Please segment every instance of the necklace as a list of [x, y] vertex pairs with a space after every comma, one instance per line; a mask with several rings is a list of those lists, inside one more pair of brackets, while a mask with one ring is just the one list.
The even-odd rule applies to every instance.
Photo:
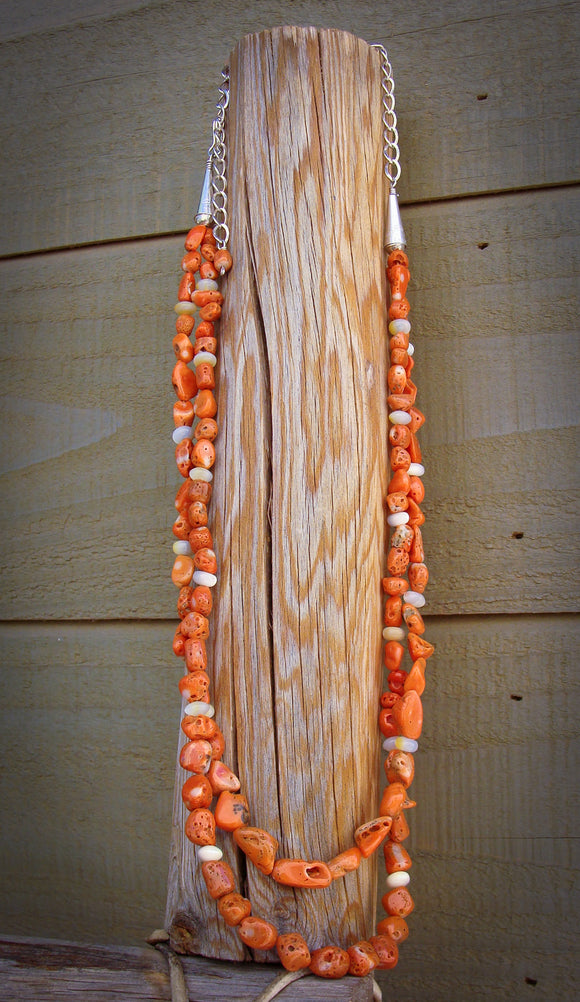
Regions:
[[[186, 672], [178, 684], [186, 703], [181, 727], [188, 739], [179, 756], [182, 767], [190, 773], [181, 794], [189, 813], [184, 832], [194, 845], [205, 883], [225, 923], [236, 929], [241, 941], [254, 950], [276, 949], [282, 965], [291, 972], [307, 968], [320, 977], [364, 976], [375, 968], [392, 968], [398, 961], [398, 945], [409, 935], [405, 919], [414, 907], [408, 888], [411, 860], [403, 844], [409, 832], [404, 812], [415, 805], [408, 795], [422, 723], [421, 697], [425, 684], [425, 666], [434, 649], [425, 639], [421, 612], [428, 577], [420, 528], [424, 521], [421, 453], [416, 435], [425, 419], [415, 405], [417, 390], [410, 376], [414, 365], [406, 291], [410, 275], [396, 193], [400, 170], [392, 71], [385, 48], [376, 45], [381, 57], [385, 173], [390, 186], [387, 219], [387, 268], [390, 365], [388, 369], [389, 458], [392, 474], [386, 499], [387, 520], [391, 533], [387, 558], [388, 577], [383, 578], [385, 659], [388, 688], [380, 698], [379, 728], [385, 740], [387, 782], [377, 816], [355, 828], [354, 845], [327, 861], [277, 858], [278, 840], [267, 831], [250, 825], [250, 810], [239, 779], [223, 761], [225, 742], [214, 718], [206, 649], [218, 565], [208, 524], [217, 434], [215, 384], [217, 329], [223, 302], [218, 279], [230, 270], [226, 167], [226, 112], [229, 101], [229, 70], [224, 71], [196, 225], [187, 235], [178, 294], [173, 382], [177, 398], [174, 408], [176, 463], [184, 481], [177, 493], [172, 580], [179, 590], [177, 607], [180, 621], [172, 646], [176, 655], [184, 659]], [[378, 923], [377, 934], [344, 949], [333, 944], [311, 951], [299, 932], [281, 932], [267, 919], [252, 914], [252, 903], [236, 890], [234, 875], [216, 842], [216, 828], [230, 835], [260, 873], [287, 887], [324, 888], [355, 869], [383, 844], [388, 886], [382, 902], [388, 917]], [[408, 672], [402, 668], [405, 638], [413, 666]]]

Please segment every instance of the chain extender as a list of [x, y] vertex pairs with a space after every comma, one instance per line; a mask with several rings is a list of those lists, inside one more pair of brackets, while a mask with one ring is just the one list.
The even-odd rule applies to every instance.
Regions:
[[217, 246], [221, 249], [225, 248], [229, 239], [229, 231], [227, 209], [226, 145], [225, 136], [225, 115], [229, 102], [229, 69], [227, 65], [222, 71], [222, 83], [219, 89], [219, 99], [216, 106], [217, 114], [212, 124], [212, 144], [209, 148], [204, 179], [197, 213], [195, 218], [197, 224], [213, 225]]

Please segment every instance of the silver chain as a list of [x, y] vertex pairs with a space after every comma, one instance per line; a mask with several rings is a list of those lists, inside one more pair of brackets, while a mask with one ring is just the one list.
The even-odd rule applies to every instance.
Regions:
[[229, 237], [227, 205], [226, 152], [225, 129], [225, 113], [229, 103], [229, 66], [222, 70], [223, 81], [219, 89], [220, 96], [217, 105], [217, 115], [213, 122], [212, 129], [212, 145], [209, 152], [212, 167], [211, 196], [212, 215], [214, 222], [214, 234], [217, 245], [221, 250], [226, 247]]
[[383, 109], [382, 119], [383, 127], [383, 154], [385, 162], [384, 171], [392, 189], [395, 188], [401, 173], [400, 161], [399, 140], [395, 110], [394, 85], [393, 71], [385, 47], [380, 44], [373, 44], [372, 47], [378, 50], [381, 56], [382, 79], [381, 84], [383, 95], [382, 101]]

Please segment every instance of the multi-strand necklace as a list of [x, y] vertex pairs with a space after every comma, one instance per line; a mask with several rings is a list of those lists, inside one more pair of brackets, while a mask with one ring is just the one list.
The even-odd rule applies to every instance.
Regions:
[[[229, 71], [225, 69], [196, 224], [186, 237], [173, 346], [176, 357], [172, 380], [176, 395], [173, 436], [177, 466], [184, 481], [177, 493], [172, 581], [179, 589], [177, 608], [180, 620], [173, 644], [174, 653], [185, 660], [185, 673], [178, 684], [185, 703], [181, 726], [187, 740], [180, 753], [180, 765], [191, 774], [182, 787], [182, 799], [189, 812], [184, 833], [194, 845], [203, 878], [224, 922], [235, 929], [243, 943], [253, 950], [276, 950], [283, 966], [292, 973], [306, 969], [321, 977], [363, 976], [375, 970], [395, 967], [399, 945], [408, 935], [407, 917], [414, 907], [408, 888], [411, 859], [403, 844], [410, 832], [404, 812], [414, 805], [407, 792], [414, 775], [414, 757], [422, 727], [422, 695], [425, 685], [425, 667], [434, 647], [425, 640], [421, 611], [428, 577], [422, 539], [423, 464], [417, 434], [425, 418], [415, 405], [417, 392], [411, 377], [414, 361], [406, 291], [410, 275], [396, 193], [400, 170], [392, 71], [385, 48], [376, 45], [382, 59], [384, 171], [390, 187], [387, 212], [386, 271], [389, 289], [388, 448], [391, 476], [385, 501], [390, 534], [384, 590], [384, 654], [388, 687], [380, 698], [379, 727], [384, 739], [386, 783], [377, 815], [354, 830], [352, 846], [327, 861], [278, 858], [278, 840], [266, 830], [250, 825], [250, 809], [240, 781], [223, 760], [226, 744], [215, 719], [206, 646], [218, 569], [209, 516], [218, 423], [215, 396], [218, 332], [223, 299], [218, 280], [233, 267], [228, 242], [226, 159], [226, 111], [229, 101]], [[378, 923], [376, 935], [344, 948], [334, 944], [311, 950], [298, 931], [281, 932], [266, 918], [253, 914], [252, 903], [237, 890], [234, 875], [215, 839], [230, 833], [236, 845], [263, 875], [292, 888], [324, 888], [352, 871], [383, 844], [387, 890], [381, 901], [388, 916]], [[402, 668], [406, 644], [412, 663], [409, 670]]]

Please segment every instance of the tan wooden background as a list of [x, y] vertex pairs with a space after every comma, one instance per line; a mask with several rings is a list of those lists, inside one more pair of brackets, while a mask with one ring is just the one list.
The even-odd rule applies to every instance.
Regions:
[[399, 967], [385, 980], [398, 1002], [573, 999], [577, 996], [578, 856], [577, 496], [576, 237], [578, 225], [577, 103], [578, 5], [550, 0], [355, 3], [107, 0], [25, 0], [0, 7], [1, 132], [0, 307], [3, 324], [1, 351], [1, 789], [0, 932], [98, 942], [139, 943], [163, 920], [179, 705], [171, 650], [174, 595], [169, 579], [174, 470], [170, 440], [172, 307], [183, 236], [193, 217], [220, 69], [239, 36], [284, 22], [336, 27], [388, 45], [394, 69], [404, 168], [400, 195], [412, 262], [417, 376], [428, 421], [421, 436], [427, 461], [426, 548], [432, 570], [427, 625], [439, 648], [425, 695], [426, 720], [417, 771], [412, 837], [414, 913]]

